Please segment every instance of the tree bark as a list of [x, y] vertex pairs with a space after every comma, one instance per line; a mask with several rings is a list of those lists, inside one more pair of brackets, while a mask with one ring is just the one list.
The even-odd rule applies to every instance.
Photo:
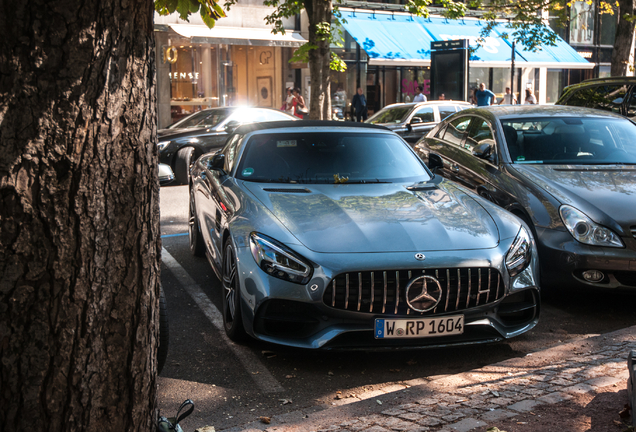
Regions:
[[330, 78], [330, 70], [329, 66], [331, 57], [329, 40], [319, 40], [318, 34], [318, 26], [322, 23], [331, 23], [332, 5], [330, 0], [309, 0], [305, 2], [305, 8], [308, 14], [309, 28], [309, 44], [317, 46], [317, 49], [309, 50], [309, 65], [311, 81], [311, 94], [309, 118], [316, 120], [331, 120]]
[[20, 1], [0, 0], [0, 223], [0, 429], [7, 431], [148, 431], [153, 428], [156, 399], [156, 350], [157, 342], [160, 252], [156, 144], [156, 110], [153, 26], [153, 4], [152, 0]]
[[633, 20], [624, 19], [625, 15], [634, 15], [634, 0], [618, 0], [618, 13], [619, 19], [616, 31], [615, 41], [611, 59], [611, 76], [626, 76], [630, 56], [633, 44], [635, 24]]

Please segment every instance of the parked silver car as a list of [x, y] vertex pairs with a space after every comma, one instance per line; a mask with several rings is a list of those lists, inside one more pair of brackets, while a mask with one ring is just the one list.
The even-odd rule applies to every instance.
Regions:
[[365, 121], [366, 123], [380, 125], [384, 126], [398, 134], [410, 144], [414, 144], [422, 137], [448, 116], [464, 109], [472, 107], [470, 103], [459, 101], [429, 101], [431, 102], [407, 103], [399, 103], [386, 106]]
[[190, 248], [194, 255], [206, 255], [223, 284], [223, 316], [227, 335], [236, 341], [247, 334], [263, 341], [304, 348], [439, 346], [492, 342], [516, 336], [536, 326], [539, 316], [538, 264], [535, 244], [528, 228], [515, 216], [439, 176], [434, 176], [403, 140], [384, 128], [362, 124], [308, 121], [259, 123], [239, 127], [220, 152], [205, 154], [194, 163], [190, 185]]

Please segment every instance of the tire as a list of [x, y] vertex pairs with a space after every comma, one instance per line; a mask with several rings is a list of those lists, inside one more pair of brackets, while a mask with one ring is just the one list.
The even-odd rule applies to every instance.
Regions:
[[238, 278], [236, 255], [232, 244], [229, 238], [225, 241], [224, 248], [222, 275], [223, 297], [222, 295], [223, 307], [223, 318], [225, 331], [227, 335], [232, 341], [238, 342], [246, 339], [246, 333], [243, 325], [242, 318], [240, 296], [240, 286]]
[[198, 257], [204, 256], [205, 252], [204, 240], [201, 233], [200, 228], [196, 214], [196, 208], [194, 196], [194, 191], [190, 188], [189, 220], [188, 230], [189, 238], [189, 245], [191, 254]]
[[159, 342], [157, 354], [157, 373], [160, 374], [165, 364], [167, 358], [169, 346], [169, 325], [167, 307], [165, 296], [163, 289], [160, 286], [159, 309]]
[[185, 147], [178, 150], [175, 159], [174, 173], [176, 182], [180, 184], [188, 184], [189, 182], [190, 168], [193, 161], [195, 149], [192, 147]]

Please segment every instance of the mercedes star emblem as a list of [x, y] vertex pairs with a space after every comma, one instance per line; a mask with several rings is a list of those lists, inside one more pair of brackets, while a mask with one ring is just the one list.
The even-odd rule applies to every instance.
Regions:
[[417, 312], [426, 312], [431, 310], [437, 306], [441, 299], [442, 293], [442, 289], [438, 280], [432, 276], [422, 275], [409, 282], [406, 289], [406, 302], [411, 309]]
[[421, 253], [417, 253], [416, 255], [415, 253], [415, 259], [419, 261], [422, 261], [426, 259], [425, 255]]

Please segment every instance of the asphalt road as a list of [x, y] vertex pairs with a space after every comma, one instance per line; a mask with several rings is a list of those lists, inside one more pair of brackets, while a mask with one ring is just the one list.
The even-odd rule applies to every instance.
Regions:
[[220, 319], [221, 286], [206, 259], [190, 256], [187, 236], [188, 186], [161, 187], [161, 228], [163, 247], [162, 281], [168, 303], [170, 324], [170, 347], [166, 365], [159, 379], [159, 405], [162, 415], [173, 416], [182, 401], [189, 398], [195, 402], [195, 412], [181, 424], [185, 432], [205, 426], [214, 426], [217, 431], [241, 426], [265, 417], [300, 411], [350, 403], [403, 388], [418, 380], [466, 371], [556, 345], [568, 340], [606, 333], [636, 324], [636, 294], [570, 289], [543, 302], [541, 321], [535, 329], [508, 342], [471, 347], [428, 350], [377, 352], [357, 352], [301, 351], [253, 341], [240, 345], [232, 343], [225, 337]]

